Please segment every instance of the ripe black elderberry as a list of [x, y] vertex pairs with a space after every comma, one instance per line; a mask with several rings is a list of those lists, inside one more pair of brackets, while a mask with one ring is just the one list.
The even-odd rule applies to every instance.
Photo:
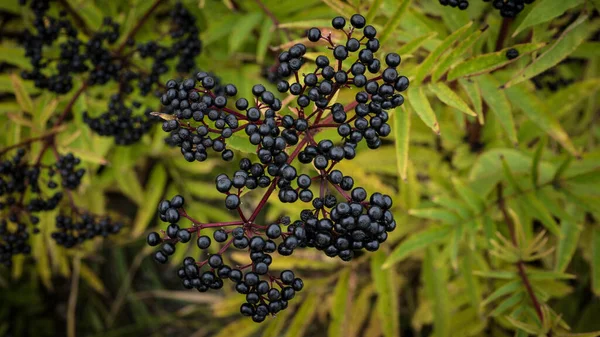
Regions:
[[517, 58], [519, 56], [519, 52], [516, 49], [512, 48], [508, 50], [507, 51], [505, 55], [507, 58], [507, 59], [511, 60]]
[[[120, 36], [120, 25], [109, 18], [105, 18], [99, 30], [94, 32], [80, 32], [63, 11], [58, 19], [49, 14], [50, 6], [61, 6], [60, 2], [53, 2], [45, 0], [31, 0], [29, 4], [35, 15], [33, 30], [25, 31], [22, 43], [33, 69], [22, 73], [23, 78], [34, 82], [36, 87], [61, 94], [70, 93], [76, 76], [81, 76], [84, 83], [76, 97], [87, 87], [114, 82], [118, 83], [118, 92], [112, 95], [105, 112], [98, 116], [91, 116], [84, 112], [84, 122], [99, 135], [113, 137], [118, 145], [129, 145], [138, 141], [146, 134], [157, 119], [150, 115], [151, 108], [142, 109], [140, 114], [141, 102], [131, 101], [130, 94], [134, 91], [135, 81], [141, 94], [146, 95], [154, 90], [160, 82], [160, 76], [170, 71], [171, 60], [178, 60], [173, 68], [181, 73], [186, 73], [196, 68], [195, 60], [202, 48], [195, 17], [179, 2], [170, 10], [170, 17], [172, 21], [169, 44], [154, 40], [144, 43], [136, 43], [133, 36], [128, 36], [126, 42], [120, 45], [115, 45]], [[136, 56], [153, 61], [149, 72], [143, 71], [131, 61]], [[60, 50], [60, 57], [50, 59], [45, 53], [53, 46]], [[21, 5], [26, 5], [28, 1], [21, 1]]]
[[[333, 168], [340, 161], [354, 159], [361, 142], [375, 150], [391, 132], [388, 111], [403, 104], [404, 98], [401, 93], [409, 87], [408, 78], [399, 74], [400, 56], [394, 53], [386, 54], [383, 62], [377, 58], [380, 45], [375, 28], [367, 24], [363, 15], [355, 14], [349, 20], [351, 27], [346, 28], [346, 19], [339, 17], [332, 19], [333, 28], [345, 31], [346, 41], [335, 41], [316, 27], [305, 33], [310, 42], [329, 44], [330, 54], [317, 56], [314, 66], [305, 58], [307, 47], [300, 42], [281, 52], [277, 60], [277, 93], [271, 92], [262, 84], [252, 86], [253, 99], [235, 98], [237, 91], [234, 85], [219, 86], [216, 77], [200, 71], [195, 78], [177, 82], [170, 79], [160, 100], [169, 112], [163, 115], [163, 130], [169, 133], [169, 143], [180, 147], [183, 157], [189, 161], [205, 161], [215, 151], [226, 161], [232, 160], [234, 153], [226, 146], [233, 134], [255, 147], [256, 158], [240, 158], [234, 170], [215, 176], [215, 189], [223, 195], [225, 208], [240, 218], [236, 221], [216, 223], [200, 223], [185, 212], [183, 199], [179, 197], [162, 201], [158, 207], [160, 219], [168, 224], [166, 230], [148, 234], [147, 244], [161, 248], [153, 255], [157, 262], [166, 263], [178, 245], [189, 241], [192, 236], [204, 255], [213, 242], [223, 243], [218, 252], [201, 258], [186, 257], [177, 273], [184, 287], [202, 292], [223, 287], [226, 279], [231, 280], [237, 292], [245, 295], [246, 301], [240, 307], [240, 313], [259, 322], [287, 307], [289, 302], [305, 285], [290, 269], [277, 274], [271, 272], [272, 254], [291, 255], [297, 249], [316, 248], [328, 256], [350, 261], [359, 250], [376, 251], [396, 225], [391, 209], [392, 198], [377, 192], [368, 195], [365, 189], [355, 186], [353, 178]], [[284, 203], [304, 202], [306, 207], [293, 222], [287, 215], [275, 223], [257, 224], [257, 217], [273, 192]], [[243, 191], [267, 189], [251, 215], [245, 214], [241, 206]], [[223, 253], [231, 247], [249, 252], [250, 264], [234, 267], [226, 264]], [[354, 102], [346, 105], [331, 101], [338, 92], [347, 88], [357, 89]], [[326, 128], [335, 128], [340, 138], [315, 140], [315, 134]], [[289, 94], [296, 99], [288, 107], [293, 113], [280, 113], [283, 104], [278, 94]], [[212, 238], [203, 231], [207, 228], [215, 228]], [[317, 170], [312, 174], [304, 173], [312, 166]], [[184, 228], [182, 222], [192, 222], [190, 227]]]

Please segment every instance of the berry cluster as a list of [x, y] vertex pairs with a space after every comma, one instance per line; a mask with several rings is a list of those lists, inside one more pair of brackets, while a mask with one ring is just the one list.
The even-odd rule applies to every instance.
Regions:
[[[58, 18], [49, 15], [50, 0], [30, 0], [29, 5], [35, 16], [33, 31], [26, 31], [22, 42], [33, 69], [22, 73], [23, 78], [34, 81], [36, 87], [62, 94], [70, 92], [73, 88], [76, 75], [81, 75], [84, 82], [83, 88], [114, 82], [118, 83], [118, 92], [112, 95], [107, 107], [107, 111], [98, 116], [91, 116], [85, 113], [84, 120], [92, 130], [100, 135], [113, 137], [118, 145], [127, 145], [137, 142], [148, 131], [156, 119], [148, 114], [153, 109], [148, 108], [137, 114], [132, 113], [141, 107], [140, 102], [130, 102], [129, 96], [135, 91], [135, 81], [140, 95], [147, 95], [159, 86], [160, 76], [166, 74], [172, 68], [183, 74], [196, 68], [195, 59], [202, 47], [195, 18], [181, 3], [177, 3], [168, 13], [172, 22], [169, 44], [154, 40], [144, 43], [136, 43], [132, 36], [127, 36], [124, 44], [116, 45], [121, 36], [120, 25], [109, 18], [105, 18], [102, 27], [96, 32], [85, 34], [76, 28], [63, 10]], [[54, 60], [45, 54], [53, 45], [60, 49], [60, 56]], [[144, 66], [135, 63], [151, 61], [150, 72], [143, 71]], [[27, 0], [21, 0], [21, 5], [27, 5]], [[176, 61], [175, 67], [171, 67], [171, 61]]]
[[[499, 11], [502, 17], [513, 18], [517, 16], [525, 7], [525, 5], [533, 3], [536, 0], [482, 0], [485, 2], [489, 2], [491, 1], [494, 8]], [[460, 10], [464, 10], [468, 8], [469, 4], [468, 0], [438, 0], [441, 5], [445, 6], [449, 6], [455, 8], [459, 8]]]
[[[39, 233], [39, 213], [55, 210], [59, 207], [65, 193], [70, 196], [71, 191], [79, 186], [86, 170], [78, 167], [81, 160], [70, 153], [64, 156], [56, 154], [56, 163], [51, 166], [42, 165], [39, 158], [35, 163], [29, 164], [26, 159], [26, 150], [18, 149], [12, 158], [0, 161], [0, 264], [12, 266], [12, 256], [20, 254], [28, 254], [31, 250], [28, 242], [31, 225], [33, 234]], [[73, 205], [71, 199], [71, 217], [57, 217], [56, 222], [57, 231], [50, 234], [57, 242], [69, 248], [95, 236], [116, 233], [122, 226], [118, 224], [113, 226], [108, 218], [98, 222], [94, 222], [94, 218], [88, 215], [81, 216], [81, 221], [75, 220], [79, 216], [79, 210]], [[56, 191], [62, 185], [63, 191]], [[60, 181], [55, 180], [58, 175]]]
[[119, 222], [113, 223], [111, 219], [107, 217], [99, 218], [90, 214], [85, 213], [74, 217], [69, 217], [62, 215], [56, 216], [56, 226], [57, 230], [50, 235], [56, 243], [67, 248], [71, 248], [84, 242], [92, 239], [98, 236], [106, 237], [110, 234], [117, 234], [124, 225]]
[[[169, 224], [166, 229], [148, 234], [147, 244], [160, 247], [153, 256], [158, 263], [166, 263], [178, 245], [195, 240], [201, 250], [206, 251], [213, 241], [222, 244], [218, 252], [199, 259], [187, 256], [178, 272], [184, 287], [202, 292], [223, 287], [225, 278], [231, 280], [238, 292], [246, 296], [246, 302], [241, 305], [240, 312], [258, 322], [285, 308], [296, 292], [303, 288], [303, 283], [290, 269], [274, 275], [270, 270], [274, 252], [284, 256], [293, 254], [296, 249], [315, 248], [328, 256], [350, 261], [358, 251], [376, 251], [396, 225], [391, 209], [393, 199], [376, 191], [369, 196], [364, 188], [355, 186], [354, 179], [333, 167], [341, 161], [354, 159], [362, 141], [371, 149], [379, 148], [391, 131], [388, 111], [403, 104], [404, 98], [400, 92], [407, 90], [410, 81], [404, 76], [399, 75], [400, 55], [389, 53], [381, 60], [377, 57], [380, 47], [376, 29], [367, 23], [363, 16], [356, 14], [350, 18], [350, 28], [343, 17], [333, 18], [332, 23], [336, 36], [345, 36], [344, 43], [315, 27], [307, 31], [307, 38], [328, 48], [332, 56], [319, 55], [314, 63], [306, 59], [307, 47], [301, 42], [281, 52], [277, 60], [276, 93], [259, 84], [252, 86], [253, 99], [235, 98], [238, 89], [232, 84], [217, 87], [215, 76], [200, 71], [194, 79], [166, 82], [167, 89], [160, 100], [170, 113], [159, 115], [164, 119], [163, 130], [169, 133], [168, 143], [178, 146], [186, 161], [205, 161], [211, 154], [207, 151], [218, 152], [225, 161], [233, 160], [234, 152], [226, 146], [233, 135], [256, 148], [256, 159], [241, 158], [233, 174], [220, 173], [215, 180], [215, 188], [224, 195], [224, 206], [238, 215], [239, 220], [216, 223], [201, 223], [186, 213], [183, 197], [177, 196], [158, 204], [159, 219]], [[295, 221], [284, 215], [277, 223], [258, 224], [257, 218], [275, 190], [282, 203], [304, 202], [308, 206]], [[241, 209], [243, 191], [266, 188], [265, 193], [250, 216]], [[247, 251], [251, 262], [243, 266], [226, 264], [224, 252], [230, 247]], [[333, 101], [337, 94], [344, 89], [356, 89], [354, 101], [346, 105]], [[334, 128], [340, 138], [315, 141], [315, 135], [326, 128]], [[291, 101], [284, 114], [281, 95], [288, 95], [287, 101]], [[191, 227], [184, 226], [181, 222], [191, 222]], [[214, 230], [211, 239], [206, 230]]]

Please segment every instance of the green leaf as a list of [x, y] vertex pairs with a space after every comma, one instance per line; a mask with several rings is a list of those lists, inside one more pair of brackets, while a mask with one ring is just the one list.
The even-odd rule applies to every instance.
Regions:
[[459, 79], [458, 81], [461, 86], [466, 93], [472, 103], [480, 124], [484, 125], [483, 107], [480, 89], [476, 81], [469, 79]]
[[452, 182], [455, 188], [456, 193], [467, 203], [475, 214], [481, 213], [485, 210], [486, 206], [484, 200], [474, 191], [468, 186], [464, 184], [461, 180], [456, 177], [452, 177]]
[[379, 9], [380, 8], [383, 1], [384, 0], [374, 0], [371, 4], [367, 13], [365, 17], [368, 23], [373, 21], [377, 14]]
[[127, 168], [118, 170], [115, 175], [116, 180], [122, 192], [133, 201], [138, 205], [142, 205], [144, 196], [144, 191], [133, 168]]
[[372, 283], [369, 283], [363, 286], [359, 294], [353, 301], [352, 305], [350, 309], [350, 318], [348, 330], [348, 337], [358, 337], [361, 329], [365, 321], [368, 317], [370, 309], [371, 302], [371, 298], [374, 292]]
[[11, 44], [6, 39], [0, 47], [0, 61], [13, 65], [17, 66], [22, 69], [31, 70], [32, 66], [28, 59], [25, 55], [25, 48], [15, 44]]
[[131, 237], [136, 238], [140, 236], [146, 229], [156, 214], [156, 208], [163, 195], [167, 180], [167, 174], [165, 169], [162, 164], [157, 164], [153, 169], [148, 180], [146, 187], [146, 191], [143, 195], [143, 202], [137, 212], [136, 217], [133, 223], [130, 235]]
[[429, 89], [444, 103], [449, 106], [455, 108], [468, 115], [476, 116], [475, 112], [453, 91], [447, 86], [443, 82], [440, 82], [429, 85]]
[[338, 13], [348, 18], [356, 12], [356, 10], [351, 6], [339, 0], [322, 0], [324, 3]]
[[269, 44], [272, 39], [274, 31], [273, 24], [271, 20], [265, 20], [262, 25], [261, 30], [260, 36], [257, 44], [256, 51], [256, 62], [259, 64], [263, 64], [268, 50]]
[[517, 273], [514, 271], [474, 271], [473, 273], [474, 275], [486, 278], [499, 279], [514, 279], [518, 277]]
[[532, 180], [532, 186], [538, 186], [539, 180], [540, 167], [540, 162], [542, 155], [544, 149], [546, 145], [546, 139], [547, 138], [543, 137], [539, 140], [534, 156], [532, 166], [532, 172], [531, 176]]
[[[523, 56], [539, 49], [546, 45], [545, 43], [526, 43], [512, 46], [496, 52], [476, 56], [461, 63], [449, 71], [448, 81], [451, 81], [457, 78], [464, 77], [474, 76], [491, 72], [497, 69], [505, 66], [516, 61]], [[510, 49], [515, 49], [519, 52], [519, 56], [514, 59], [508, 59], [506, 56], [506, 51]]]
[[429, 247], [426, 251], [425, 258], [423, 262], [423, 270], [422, 274], [424, 286], [428, 297], [433, 303], [434, 331], [434, 336], [443, 337], [450, 335], [450, 301], [447, 288], [447, 271], [443, 260], [433, 247]]
[[558, 109], [553, 111], [553, 115], [560, 117], [566, 116], [574, 111], [575, 108], [585, 100], [595, 95], [600, 88], [600, 79], [596, 78], [591, 78], [583, 81], [579, 81], [567, 87], [556, 92], [546, 100], [546, 105], [549, 107], [555, 107]]
[[407, 94], [408, 100], [411, 106], [424, 123], [439, 135], [440, 133], [439, 122], [438, 124], [437, 118], [423, 90], [423, 86], [411, 86], [408, 90]]
[[516, 292], [522, 288], [522, 281], [519, 279], [515, 279], [499, 287], [492, 292], [481, 304], [481, 306], [485, 306], [502, 297]]
[[555, 266], [554, 271], [559, 272], [565, 272], [576, 250], [579, 239], [580, 234], [582, 227], [578, 225], [574, 222], [570, 220], [564, 219], [561, 223], [561, 233], [562, 239], [558, 241], [558, 247], [556, 251], [556, 262]]
[[385, 269], [389, 268], [393, 265], [401, 261], [414, 252], [420, 250], [444, 240], [450, 235], [454, 228], [450, 226], [445, 226], [441, 227], [432, 227], [420, 232], [411, 235], [404, 241], [399, 244], [389, 255], [382, 267]]
[[434, 65], [441, 55], [448, 51], [455, 42], [462, 37], [465, 32], [471, 27], [473, 22], [469, 21], [467, 24], [454, 32], [445, 39], [429, 54], [425, 60], [421, 62], [416, 72], [415, 79], [412, 81], [416, 84], [420, 84], [425, 78], [433, 68]]
[[256, 26], [260, 23], [263, 18], [262, 12], [251, 12], [253, 13], [248, 13], [240, 17], [236, 22], [229, 36], [229, 53], [233, 53], [237, 51], [251, 35], [254, 28]]
[[490, 314], [490, 316], [495, 317], [499, 316], [505, 313], [513, 307], [517, 305], [522, 299], [523, 301], [524, 296], [522, 292], [518, 292], [513, 294], [509, 297], [497, 305], [494, 309]]
[[401, 178], [406, 181], [407, 177], [408, 158], [410, 133], [411, 114], [411, 110], [407, 108], [402, 109], [396, 109], [392, 114], [394, 121], [394, 128], [397, 170]]
[[255, 332], [260, 329], [261, 325], [255, 323], [250, 319], [246, 317], [242, 317], [225, 326], [220, 328], [218, 334], [214, 335], [214, 337], [233, 337], [231, 336], [240, 337], [246, 337], [250, 336]]
[[400, 22], [408, 7], [411, 1], [412, 0], [399, 0], [396, 9], [392, 15], [390, 20], [388, 20], [383, 30], [379, 35], [379, 39], [382, 44], [395, 32], [396, 28]]
[[519, 26], [515, 30], [511, 37], [516, 37], [519, 33], [528, 28], [541, 23], [547, 22], [565, 13], [569, 9], [582, 4], [585, 0], [558, 1], [554, 0], [539, 0], [532, 4], [533, 8], [531, 10], [525, 17]]
[[534, 123], [563, 146], [568, 151], [574, 156], [579, 157], [580, 153], [575, 148], [568, 135], [559, 122], [549, 110], [545, 103], [524, 86], [513, 86], [513, 87], [506, 89], [505, 92], [510, 100], [512, 102]]
[[347, 333], [347, 327], [349, 322], [347, 321], [349, 289], [349, 281], [350, 269], [346, 267], [340, 274], [332, 295], [333, 302], [330, 310], [331, 320], [328, 327], [328, 337], [345, 336]]
[[591, 243], [592, 249], [591, 270], [591, 283], [592, 291], [598, 296], [600, 296], [600, 228], [594, 227], [592, 230], [592, 238]]
[[459, 263], [461, 274], [465, 282], [466, 290], [469, 296], [472, 307], [479, 311], [482, 302], [482, 298], [481, 289], [479, 282], [473, 275], [474, 253], [473, 251], [469, 249], [466, 254], [461, 257]]
[[25, 89], [21, 80], [16, 74], [11, 74], [10, 77], [14, 91], [15, 96], [18, 103], [21, 109], [26, 112], [33, 113], [34, 111], [33, 104], [31, 98], [28, 93]]
[[481, 91], [482, 97], [496, 116], [498, 120], [506, 132], [511, 142], [516, 145], [518, 142], [517, 135], [510, 104], [503, 90], [498, 89], [499, 84], [497, 80], [490, 75], [484, 75], [477, 78]]
[[234, 133], [231, 137], [226, 140], [226, 143], [227, 147], [232, 149], [237, 150], [243, 153], [250, 153], [255, 154], [256, 152], [256, 146], [252, 145], [250, 142], [248, 137], [243, 137], [239, 135]]
[[595, 25], [589, 24], [587, 15], [582, 15], [562, 32], [561, 36], [536, 59], [511, 80], [504, 84], [505, 88], [518, 84], [531, 78], [554, 66], [571, 54], [594, 30]]
[[381, 322], [381, 326], [384, 337], [399, 337], [399, 316], [400, 318], [399, 310], [397, 282], [394, 269], [381, 269], [386, 259], [386, 253], [381, 249], [374, 253], [371, 259], [371, 273], [378, 299], [376, 304], [376, 308]]
[[415, 51], [425, 43], [434, 37], [437, 36], [437, 32], [430, 32], [423, 35], [417, 37], [407, 42], [401, 47], [397, 50], [397, 53], [402, 56], [405, 56], [411, 54]]
[[[315, 313], [317, 309], [318, 299], [316, 293], [310, 293], [303, 301], [291, 322], [289, 322], [289, 327], [285, 336], [286, 337], [302, 337], [304, 334], [307, 328], [311, 323]], [[258, 324], [254, 323], [254, 325], [259, 326]]]
[[462, 219], [455, 213], [451, 211], [445, 209], [439, 208], [422, 208], [418, 209], [413, 209], [409, 210], [409, 214], [415, 217], [427, 219], [440, 221], [446, 224], [452, 225], [456, 225], [460, 223]]
[[103, 283], [101, 279], [86, 265], [82, 263], [80, 266], [80, 275], [83, 280], [93, 289], [99, 293], [102, 294], [106, 293], [105, 292], [105, 288]]
[[487, 31], [487, 26], [482, 29], [479, 29], [472, 33], [467, 37], [454, 49], [449, 53], [442, 57], [438, 63], [435, 70], [432, 75], [432, 80], [436, 81], [441, 78], [445, 72], [473, 45], [481, 36], [483, 32]]

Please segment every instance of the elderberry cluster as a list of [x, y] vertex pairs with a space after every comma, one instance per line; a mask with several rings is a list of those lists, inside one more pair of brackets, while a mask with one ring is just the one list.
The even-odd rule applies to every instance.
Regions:
[[[76, 75], [80, 75], [84, 88], [114, 82], [118, 83], [118, 92], [110, 96], [106, 111], [98, 116], [92, 116], [84, 111], [84, 122], [99, 135], [113, 137], [118, 145], [128, 145], [139, 141], [143, 135], [147, 133], [156, 119], [149, 114], [152, 108], [140, 109], [141, 103], [130, 100], [130, 95], [137, 89], [139, 93], [144, 96], [156, 89], [161, 82], [160, 77], [173, 69], [181, 73], [189, 72], [196, 67], [195, 58], [201, 52], [202, 46], [195, 17], [179, 2], [167, 12], [172, 22], [169, 44], [154, 40], [147, 42], [136, 43], [133, 36], [128, 36], [125, 42], [121, 44], [116, 43], [122, 37], [120, 25], [107, 16], [98, 31], [92, 32], [76, 28], [65, 11], [61, 11], [58, 18], [51, 16], [49, 12], [52, 2], [48, 0], [29, 0], [29, 6], [35, 14], [33, 30], [25, 32], [22, 43], [33, 69], [22, 73], [22, 78], [34, 81], [36, 87], [61, 94], [68, 93], [73, 89]], [[46, 54], [50, 47], [57, 47], [60, 51], [59, 57], [53, 59]], [[21, 5], [27, 5], [28, 0], [20, 0]]]
[[[69, 193], [81, 184], [81, 180], [85, 173], [85, 169], [79, 167], [81, 160], [70, 153], [63, 156], [57, 155], [56, 162], [53, 166], [41, 165], [39, 159], [33, 164], [28, 163], [25, 149], [18, 149], [14, 155], [10, 158], [0, 161], [0, 264], [12, 266], [12, 256], [20, 254], [29, 254], [31, 250], [29, 243], [30, 231], [34, 234], [40, 233], [39, 226], [40, 222], [39, 213], [57, 209], [62, 202], [64, 193]], [[57, 243], [69, 248], [95, 236], [117, 233], [123, 225], [111, 223], [110, 219], [106, 218], [98, 222], [92, 215], [79, 215], [79, 210], [71, 204], [71, 217], [61, 216], [56, 218], [56, 231], [51, 234]], [[3, 156], [7, 151], [2, 151]], [[60, 186], [63, 190], [59, 191]]]
[[[366, 24], [364, 16], [357, 14], [351, 16], [349, 28], [344, 17], [335, 17], [331, 25], [346, 37], [343, 43], [315, 28], [307, 30], [307, 39], [328, 47], [330, 56], [319, 54], [314, 63], [306, 59], [307, 47], [301, 42], [281, 52], [277, 61], [276, 92], [269, 91], [263, 84], [252, 86], [252, 99], [234, 98], [239, 90], [232, 84], [217, 87], [216, 77], [204, 72], [178, 83], [172, 80], [166, 83], [167, 91], [159, 98], [168, 113], [162, 113], [164, 131], [169, 133], [169, 143], [178, 147], [187, 162], [204, 161], [215, 151], [226, 161], [232, 161], [235, 153], [227, 145], [235, 135], [237, 141], [255, 148], [256, 158], [241, 157], [234, 172], [217, 174], [214, 187], [223, 194], [225, 208], [238, 216], [240, 220], [218, 223], [201, 223], [186, 213], [182, 196], [176, 196], [159, 204], [158, 211], [160, 219], [168, 224], [165, 230], [149, 233], [146, 243], [159, 248], [153, 255], [156, 262], [165, 263], [175, 252], [177, 246], [194, 240], [203, 253], [185, 258], [178, 272], [184, 287], [202, 292], [223, 287], [225, 278], [231, 280], [237, 292], [247, 296], [239, 311], [257, 322], [286, 308], [288, 303], [303, 286], [303, 281], [288, 270], [273, 274], [270, 267], [275, 254], [288, 256], [298, 249], [316, 249], [328, 256], [350, 261], [359, 251], [376, 251], [396, 226], [392, 211], [392, 197], [376, 192], [369, 195], [364, 188], [356, 186], [353, 178], [333, 167], [343, 160], [353, 160], [362, 142], [370, 149], [378, 149], [391, 132], [388, 111], [405, 103], [402, 94], [409, 86], [408, 78], [399, 74], [400, 56], [394, 53], [379, 55], [380, 45], [375, 27]], [[273, 192], [284, 203], [304, 202], [308, 205], [293, 222], [287, 214], [275, 223], [261, 224], [256, 219]], [[266, 191], [251, 215], [243, 213], [243, 192], [258, 189]], [[250, 264], [245, 265], [227, 265], [225, 251], [230, 247], [248, 252]], [[333, 100], [340, 91], [355, 88], [354, 100], [345, 105]], [[317, 133], [328, 128], [336, 129], [338, 135], [332, 139], [314, 140]], [[217, 253], [209, 255], [206, 251], [213, 241], [222, 244]], [[289, 103], [285, 112], [282, 98], [286, 96]], [[181, 223], [191, 222], [191, 227]]]
[[[525, 5], [533, 3], [536, 0], [482, 0], [485, 2], [492, 2], [493, 8], [499, 11], [502, 17], [513, 18], [517, 16], [525, 7]], [[438, 0], [440, 4], [444, 6], [448, 6], [462, 10], [466, 10], [469, 5], [469, 0]]]

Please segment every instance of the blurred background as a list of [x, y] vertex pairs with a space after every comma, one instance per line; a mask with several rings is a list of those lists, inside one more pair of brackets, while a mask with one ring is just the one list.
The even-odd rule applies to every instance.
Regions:
[[[21, 74], [33, 69], [22, 45], [33, 25], [33, 10], [15, 0], [0, 1], [0, 151], [54, 131], [59, 150], [79, 156], [87, 172], [74, 195], [77, 206], [120, 220], [125, 225], [118, 234], [67, 249], [56, 244], [51, 235], [58, 210], [40, 216], [41, 233], [31, 237], [32, 254], [15, 256], [10, 267], [0, 266], [0, 336], [215, 336], [219, 337], [280, 336], [493, 336], [562, 335], [600, 330], [600, 173], [598, 89], [600, 85], [599, 1], [536, 0], [515, 18], [503, 18], [490, 2], [471, 0], [466, 11], [440, 5], [439, 1], [395, 0], [187, 0], [179, 2], [195, 17], [202, 48], [191, 69], [177, 68], [172, 60], [169, 71], [159, 76], [158, 83], [193, 76], [198, 69], [215, 74], [222, 83], [235, 83], [239, 97], [251, 97], [251, 87], [258, 82], [276, 93], [278, 53], [298, 42], [308, 43], [307, 60], [329, 50], [306, 41], [306, 30], [314, 26], [329, 30], [333, 16], [361, 13], [378, 29], [382, 54], [396, 51], [403, 59], [398, 71], [413, 81], [404, 106], [391, 113], [393, 132], [378, 150], [361, 150], [355, 159], [337, 165], [342, 172], [352, 172], [357, 185], [393, 196], [397, 228], [378, 252], [362, 255], [351, 262], [328, 258], [317, 250], [299, 250], [291, 256], [275, 258], [271, 270], [294, 269], [306, 285], [286, 310], [258, 325], [238, 312], [243, 299], [232, 287], [206, 293], [185, 290], [175, 272], [183, 257], [200, 253], [193, 243], [177, 251], [166, 266], [156, 264], [145, 241], [147, 233], [166, 228], [157, 218], [157, 202], [181, 193], [186, 199], [186, 212], [203, 222], [233, 221], [237, 215], [223, 207], [222, 195], [214, 188], [214, 176], [237, 168], [218, 159], [190, 163], [164, 141], [167, 135], [152, 118], [144, 135], [127, 145], [93, 131], [83, 116], [102, 116], [119, 84], [113, 81], [87, 89], [72, 101], [75, 90], [63, 94], [41, 89]], [[65, 11], [88, 41], [87, 31], [99, 30], [107, 16], [120, 25], [121, 35], [116, 47], [134, 29], [136, 41], [170, 42], [172, 0], [50, 0], [49, 16]], [[142, 106], [133, 113], [147, 118], [149, 111], [160, 111], [159, 85], [145, 97], [137, 87], [126, 98]], [[258, 220], [267, 223], [287, 214], [293, 218], [305, 207], [299, 203], [283, 205], [274, 197]], [[263, 194], [257, 191], [244, 195], [241, 206], [250, 211]], [[141, 57], [132, 58], [140, 71], [151, 72], [153, 63]], [[51, 124], [71, 104], [71, 110], [58, 132]], [[246, 256], [235, 252], [225, 255], [229, 262], [243, 264]], [[32, 160], [42, 149], [41, 143], [27, 144]], [[350, 103], [357, 92], [348, 90], [337, 101]], [[521, 57], [513, 61], [504, 56], [515, 45]], [[517, 78], [522, 78], [504, 91], [498, 87]], [[246, 153], [244, 144], [236, 144], [235, 152]], [[49, 55], [60, 56], [58, 49], [49, 47]], [[334, 130], [319, 136], [335, 138]], [[524, 278], [517, 267], [527, 267]], [[74, 76], [75, 88], [83, 80]], [[509, 236], [519, 237], [512, 245]]]

